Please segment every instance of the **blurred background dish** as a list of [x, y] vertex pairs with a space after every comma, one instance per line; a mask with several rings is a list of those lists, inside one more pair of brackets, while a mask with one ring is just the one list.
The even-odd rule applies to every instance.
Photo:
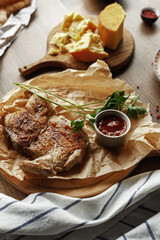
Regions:
[[151, 25], [155, 22], [156, 22], [159, 17], [159, 11], [157, 9], [150, 7], [146, 7], [142, 9], [141, 12], [141, 17], [144, 22], [149, 25]]
[[159, 81], [160, 79], [160, 48], [156, 53], [153, 60], [153, 68], [156, 75]]

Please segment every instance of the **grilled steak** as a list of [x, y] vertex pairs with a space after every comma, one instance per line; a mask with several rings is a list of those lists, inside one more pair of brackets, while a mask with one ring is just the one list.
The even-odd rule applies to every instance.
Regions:
[[86, 145], [86, 137], [83, 132], [73, 133], [72, 129], [69, 125], [67, 120], [61, 117], [54, 116], [50, 117], [50, 111], [49, 106], [47, 102], [41, 98], [37, 97], [36, 95], [32, 95], [28, 101], [24, 110], [8, 114], [5, 118], [5, 130], [6, 136], [10, 139], [13, 144], [13, 147], [18, 150], [29, 155], [33, 160], [26, 160], [21, 162], [20, 165], [21, 169], [25, 172], [30, 173], [47, 176], [48, 175], [54, 175], [58, 172], [68, 170], [78, 163], [82, 162], [83, 157], [85, 153]]

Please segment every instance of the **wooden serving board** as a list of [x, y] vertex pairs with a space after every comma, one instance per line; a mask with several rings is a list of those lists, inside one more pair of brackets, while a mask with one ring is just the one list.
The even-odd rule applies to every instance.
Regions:
[[[62, 32], [61, 29], [61, 23], [52, 29], [48, 36], [47, 43], [47, 51], [44, 57], [38, 61], [35, 62], [24, 66], [19, 68], [20, 73], [25, 77], [35, 72], [40, 69], [48, 67], [56, 67], [65, 69], [70, 68], [80, 70], [85, 70], [89, 67], [91, 63], [86, 63], [78, 61], [78, 60], [69, 53], [61, 53], [57, 55], [53, 56], [48, 55], [48, 50], [49, 50], [51, 46], [50, 42], [52, 38], [52, 36], [58, 32]], [[132, 58], [134, 52], [135, 46], [134, 40], [132, 35], [125, 27], [124, 30], [123, 38], [119, 45], [115, 51], [107, 49], [105, 50], [109, 53], [109, 57], [103, 60], [108, 64], [110, 68], [112, 73], [116, 73], [115, 72], [120, 70], [126, 66], [130, 61]], [[92, 16], [88, 18], [91, 19], [95, 22], [99, 21], [97, 16]]]

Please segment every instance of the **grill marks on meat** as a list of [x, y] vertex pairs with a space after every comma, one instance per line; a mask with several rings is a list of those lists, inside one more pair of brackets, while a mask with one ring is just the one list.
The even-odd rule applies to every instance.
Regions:
[[5, 119], [5, 130], [7, 135], [13, 143], [14, 148], [22, 151], [32, 157], [33, 160], [26, 160], [21, 162], [20, 165], [21, 168], [24, 172], [46, 176], [55, 174], [62, 171], [71, 169], [75, 164], [82, 162], [85, 153], [86, 145], [86, 135], [82, 132], [73, 133], [73, 129], [68, 125], [68, 121], [63, 118], [54, 116], [49, 118], [49, 107], [48, 102], [34, 95], [27, 102], [25, 110], [13, 113], [7, 115]]
[[65, 170], [69, 170], [71, 168], [76, 164], [81, 162], [85, 153], [85, 149], [86, 143], [84, 135], [81, 133], [73, 133], [73, 129], [62, 119], [57, 120], [51, 119], [48, 123], [46, 127], [43, 129], [38, 137], [37, 141], [32, 143], [29, 149], [29, 154], [37, 158], [32, 161], [25, 161], [20, 164], [21, 168], [26, 172], [30, 172], [36, 174], [39, 172], [40, 175], [52, 175]]
[[34, 154], [34, 158], [41, 156], [48, 153], [50, 151], [52, 151], [52, 147], [55, 145], [62, 149], [64, 148], [66, 153], [74, 151], [74, 150], [82, 147], [83, 145], [83, 138], [81, 133], [73, 133], [73, 131], [71, 127], [65, 123], [65, 121], [61, 119], [62, 120], [57, 121], [51, 120], [41, 132], [36, 141], [31, 143], [30, 148], [29, 148], [31, 153], [30, 154], [32, 157]]
[[31, 143], [36, 140], [41, 130], [46, 124], [48, 122], [49, 116], [49, 107], [48, 103], [41, 98], [37, 97], [36, 95], [32, 95], [28, 101], [24, 110], [15, 112], [10, 114], [6, 115], [5, 120], [5, 130], [6, 136], [10, 139], [13, 144], [13, 145], [16, 150], [20, 150], [27, 153], [27, 150]]

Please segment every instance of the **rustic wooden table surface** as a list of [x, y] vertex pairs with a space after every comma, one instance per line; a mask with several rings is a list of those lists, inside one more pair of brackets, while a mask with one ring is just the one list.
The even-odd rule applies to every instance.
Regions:
[[[46, 51], [46, 47], [47, 37], [51, 29], [60, 22], [61, 22], [65, 13], [75, 10], [86, 16], [91, 15], [98, 15], [103, 8], [114, 1], [104, 0], [46, 0], [48, 1], [38, 0], [37, 3], [37, 10], [33, 16], [28, 27], [24, 29], [18, 37], [7, 50], [0, 60], [0, 98], [1, 98], [14, 87], [13, 82], [23, 82], [26, 80], [19, 73], [18, 68], [20, 67], [38, 60], [44, 56]], [[140, 12], [143, 7], [149, 6], [154, 7], [160, 10], [160, 1], [156, 0], [148, 1], [150, 0], [140, 0], [135, 2], [134, 0], [125, 1], [121, 0], [122, 1], [115, 1], [122, 5], [127, 15], [125, 22], [125, 26], [133, 35], [135, 42], [135, 52], [132, 60], [127, 67], [117, 74], [117, 77], [124, 80], [135, 89], [136, 93], [141, 94], [141, 101], [150, 103], [150, 110], [152, 114], [154, 122], [160, 122], [157, 118], [156, 106], [160, 103], [160, 83], [153, 72], [152, 61], [155, 53], [160, 47], [160, 19], [151, 27], [144, 24], [140, 17]], [[146, 171], [160, 168], [160, 155], [143, 160], [135, 170], [133, 174], [137, 174]], [[16, 198], [17, 199], [23, 199], [25, 195], [14, 188], [1, 177], [0, 178], [0, 192]], [[46, 71], [55, 72], [62, 70], [60, 69], [46, 69]], [[38, 74], [43, 74], [43, 72], [39, 72]], [[139, 85], [139, 89], [137, 89], [137, 85]]]

